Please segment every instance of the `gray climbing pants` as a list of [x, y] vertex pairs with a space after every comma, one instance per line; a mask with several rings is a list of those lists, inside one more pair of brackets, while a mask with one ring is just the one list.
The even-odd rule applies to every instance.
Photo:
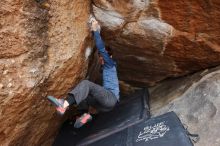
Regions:
[[83, 80], [68, 94], [72, 94], [75, 99], [75, 100], [78, 106], [79, 105], [83, 102], [85, 102], [89, 105], [97, 109], [98, 111], [103, 112], [109, 111], [113, 109], [117, 102], [118, 101], [116, 97], [111, 91], [107, 90], [103, 87], [99, 85], [94, 83], [87, 80]]

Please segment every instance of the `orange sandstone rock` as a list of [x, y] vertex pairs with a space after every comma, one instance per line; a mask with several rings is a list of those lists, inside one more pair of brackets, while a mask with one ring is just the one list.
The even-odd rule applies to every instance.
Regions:
[[208, 1], [194, 0], [196, 1], [184, 0], [171, 1], [169, 0], [155, 0], [151, 1], [147, 0], [115, 0], [111, 1], [103, 0], [94, 0], [93, 9], [95, 15], [103, 26], [103, 34], [106, 40], [106, 44], [110, 46], [114, 49], [119, 71], [119, 78], [127, 83], [138, 86], [149, 85], [153, 85], [160, 81], [170, 77], [176, 77], [188, 74], [206, 68], [216, 66], [220, 64], [220, 49], [219, 45], [220, 15], [220, 3], [218, 0]]
[[0, 145], [51, 145], [59, 127], [62, 119], [55, 114], [55, 109], [45, 100], [45, 96], [49, 94], [59, 97], [64, 94], [86, 76], [88, 64], [88, 56], [85, 55], [86, 50], [91, 44], [90, 34], [86, 24], [90, 11], [90, 2], [78, 0], [71, 1], [63, 0], [51, 0], [47, 2], [47, 7], [42, 7], [41, 3], [34, 0], [4, 0], [0, 2], [0, 73], [1, 71], [0, 81], [1, 88], [0, 95]]

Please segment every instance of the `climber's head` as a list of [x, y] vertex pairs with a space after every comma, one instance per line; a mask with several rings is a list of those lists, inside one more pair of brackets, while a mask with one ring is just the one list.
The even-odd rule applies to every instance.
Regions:
[[113, 52], [112, 48], [111, 48], [107, 46], [106, 45], [105, 49], [111, 58], [112, 58]]
[[[111, 58], [112, 58], [113, 52], [113, 50], [109, 47], [105, 47], [106, 52], [108, 53]], [[102, 64], [104, 64], [104, 60], [102, 56], [99, 54], [98, 53], [99, 57], [100, 64], [104, 65]]]

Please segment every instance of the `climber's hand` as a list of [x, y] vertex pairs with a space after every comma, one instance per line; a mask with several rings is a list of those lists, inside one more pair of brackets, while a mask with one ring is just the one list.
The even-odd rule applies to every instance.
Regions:
[[98, 21], [94, 20], [92, 22], [92, 29], [93, 31], [97, 31], [98, 27], [99, 23], [98, 25]]

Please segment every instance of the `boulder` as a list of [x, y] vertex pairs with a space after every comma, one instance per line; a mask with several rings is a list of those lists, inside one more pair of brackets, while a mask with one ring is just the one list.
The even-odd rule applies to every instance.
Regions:
[[4, 0], [0, 2], [0, 70], [1, 74], [0, 79], [0, 123], [1, 127], [0, 132], [0, 145], [51, 145], [61, 122], [62, 118], [57, 116], [53, 107], [45, 100], [47, 95], [53, 95], [61, 98], [69, 89], [75, 85], [86, 76], [88, 65], [88, 59], [89, 53], [84, 53], [91, 49], [91, 44], [90, 33], [87, 27], [87, 22], [90, 12], [90, 2], [78, 0], [71, 1], [65, 0], [52, 0], [48, 1], [42, 0]]
[[[219, 9], [220, 3], [218, 0], [207, 1], [195, 0], [193, 2], [189, 0], [176, 0], [175, 2], [167, 0], [94, 0], [88, 1], [76, 0], [72, 1], [64, 0], [0, 0], [0, 70], [1, 74], [0, 79], [0, 145], [51, 145], [58, 129], [64, 118], [58, 117], [55, 113], [54, 108], [45, 100], [47, 95], [53, 95], [60, 98], [64, 96], [74, 86], [87, 76], [94, 81], [99, 73], [95, 72], [99, 69], [97, 55], [91, 54], [95, 52], [91, 46], [93, 45], [90, 33], [87, 27], [87, 21], [91, 11], [99, 21], [102, 26], [102, 35], [107, 46], [111, 47], [115, 50], [114, 57], [118, 63], [119, 77], [122, 87], [122, 91], [128, 92], [140, 87], [148, 85], [152, 86], [165, 79], [174, 77], [178, 77], [204, 69], [219, 65], [220, 61], [219, 33], [220, 29]], [[201, 107], [196, 105], [197, 102], [187, 98], [183, 101], [178, 103], [179, 105], [183, 103], [195, 105], [196, 109], [191, 109], [195, 114], [189, 115], [185, 120], [200, 121], [199, 114], [203, 112], [203, 107], [208, 109], [204, 113], [205, 116], [210, 116], [210, 124], [214, 127], [218, 120], [215, 115], [219, 112], [213, 112], [217, 107], [218, 101], [211, 92], [207, 91], [207, 97], [210, 93], [210, 99], [202, 96], [197, 96], [195, 101], [202, 102]], [[209, 83], [217, 89], [217, 78], [214, 77], [205, 83], [201, 83], [201, 87], [198, 84], [198, 89], [194, 89], [198, 95], [202, 94], [201, 88], [209, 88]], [[165, 103], [169, 106], [169, 102], [176, 98], [166, 98], [160, 95], [159, 102], [153, 107], [159, 107], [166, 112]], [[180, 88], [181, 92], [175, 91], [182, 95], [184, 89], [192, 88], [190, 83]], [[200, 129], [204, 123], [200, 123], [196, 126]], [[185, 109], [184, 114], [190, 113], [189, 109]], [[174, 86], [182, 83], [180, 82], [174, 82]], [[172, 91], [166, 86], [161, 86], [165, 89]], [[160, 92], [165, 95], [167, 92]], [[212, 92], [217, 95], [217, 91]], [[154, 96], [155, 101], [158, 99]], [[192, 129], [196, 132], [197, 129]]]
[[200, 140], [194, 146], [209, 146], [207, 145], [215, 146], [219, 146], [220, 137], [219, 139], [220, 117], [219, 109], [220, 105], [220, 71], [218, 66], [218, 69], [210, 70], [206, 70], [203, 72], [197, 73], [193, 75], [178, 79], [166, 81], [152, 88], [151, 89], [151, 112], [153, 116], [157, 116], [167, 112], [172, 111], [176, 112], [185, 126], [188, 127], [189, 132], [199, 134]]
[[179, 0], [175, 1], [165, 0], [129, 0], [93, 0], [93, 10], [96, 17], [100, 22], [103, 27], [103, 35], [107, 45], [112, 47], [115, 53], [115, 58], [118, 63], [119, 75], [119, 79], [134, 86], [154, 85], [158, 82], [171, 77], [178, 77], [220, 64], [220, 49], [219, 42], [220, 20], [218, 16], [220, 13], [220, 2], [217, 0], [208, 1], [194, 0], [193, 2], [189, 0]]

